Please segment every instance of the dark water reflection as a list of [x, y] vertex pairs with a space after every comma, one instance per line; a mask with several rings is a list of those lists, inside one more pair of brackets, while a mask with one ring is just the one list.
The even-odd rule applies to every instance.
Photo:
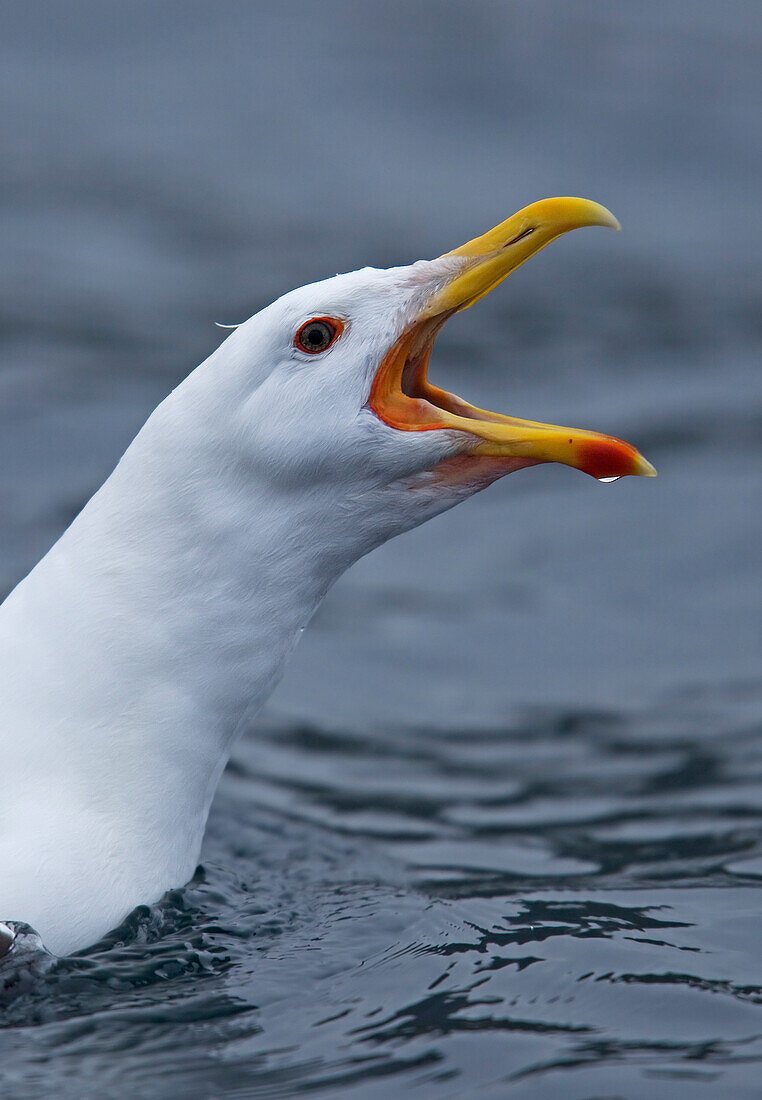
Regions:
[[355, 1090], [362, 1096], [409, 1088], [428, 1094], [554, 1095], [572, 1086], [574, 1096], [672, 1094], [721, 1080], [725, 1094], [753, 1096], [762, 1050], [759, 1028], [762, 976], [757, 947], [762, 896], [762, 738], [746, 711], [755, 694], [747, 686], [744, 707], [722, 701], [726, 722], [718, 728], [715, 701], [668, 701], [655, 710], [628, 715], [573, 712], [516, 715], [502, 730], [373, 731], [363, 735], [275, 725], [242, 742], [215, 805], [205, 861], [194, 882], [153, 909], [139, 909], [123, 928], [80, 957], [49, 963], [34, 978], [4, 991], [1, 1044], [8, 1081], [21, 1092], [73, 1077], [105, 1092], [285, 1095], [302, 1090]]
[[565, 5], [561, 1], [386, 4], [259, 5], [74, 1], [64, 6], [17, 4], [4, 13], [0, 77], [6, 96], [0, 313], [0, 586], [5, 592], [45, 550], [100, 482], [153, 405], [217, 343], [212, 321], [236, 322], [285, 289], [339, 270], [439, 254], [541, 195], [578, 192], [606, 202], [623, 221], [623, 234], [574, 234], [516, 275], [502, 293], [451, 324], [437, 346], [434, 377], [477, 403], [548, 421], [591, 425], [632, 439], [660, 469], [659, 481], [602, 486], [564, 469], [530, 469], [359, 563], [326, 600], [261, 723], [243, 739], [223, 780], [197, 878], [77, 958], [5, 968], [0, 995], [0, 1089], [4, 1096], [387, 1096], [758, 1097], [761, 1067], [762, 747], [760, 484], [762, 480], [759, 276], [759, 120], [762, 20], [752, 4]]

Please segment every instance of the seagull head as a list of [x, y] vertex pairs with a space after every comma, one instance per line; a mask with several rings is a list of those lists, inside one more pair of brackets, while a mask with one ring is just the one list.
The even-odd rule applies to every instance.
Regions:
[[533, 203], [481, 236], [436, 259], [389, 269], [367, 268], [293, 290], [236, 328], [206, 365], [218, 392], [230, 397], [224, 419], [227, 438], [234, 439], [253, 478], [271, 494], [309, 494], [317, 500], [324, 491], [334, 526], [340, 515], [356, 513], [373, 533], [369, 546], [446, 509], [500, 477], [527, 465], [560, 462], [604, 481], [628, 475], [654, 476], [656, 470], [627, 442], [598, 432], [535, 422], [478, 408], [429, 381], [428, 363], [437, 334], [450, 316], [473, 305], [529, 258], [560, 235], [583, 226], [619, 227], [614, 215], [597, 203], [577, 198], [552, 198]]

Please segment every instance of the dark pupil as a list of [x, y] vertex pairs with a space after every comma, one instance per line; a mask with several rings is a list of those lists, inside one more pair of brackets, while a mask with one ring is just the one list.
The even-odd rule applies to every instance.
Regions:
[[310, 326], [304, 335], [303, 341], [311, 349], [317, 349], [325, 346], [330, 342], [331, 334], [327, 325], [316, 325]]

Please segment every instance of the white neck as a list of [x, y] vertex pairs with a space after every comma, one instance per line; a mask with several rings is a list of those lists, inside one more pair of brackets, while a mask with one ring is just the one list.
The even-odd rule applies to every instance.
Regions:
[[53, 952], [64, 953], [92, 943], [135, 908], [186, 882], [194, 873], [213, 793], [235, 740], [275, 686], [300, 634], [333, 581], [355, 560], [382, 542], [458, 502], [478, 487], [455, 470], [448, 483], [427, 472], [457, 449], [446, 432], [393, 433], [363, 408], [372, 356], [348, 357], [306, 371], [272, 347], [272, 306], [238, 330], [158, 407], [110, 477], [55, 546], [0, 607], [0, 688], [4, 728], [0, 729], [0, 920], [27, 920]]
[[[272, 690], [300, 634], [333, 580], [356, 558], [388, 535], [383, 522], [363, 524], [318, 488], [302, 493], [289, 488], [286, 500], [231, 461], [209, 424], [215, 417], [189, 410], [187, 396], [176, 391], [154, 414], [111, 476], [52, 550], [0, 608], [0, 671], [4, 718], [0, 815], [0, 917], [31, 922], [54, 951], [67, 951], [96, 939], [137, 904], [156, 900], [166, 889], [183, 884], [194, 872], [211, 798], [234, 740]], [[28, 866], [39, 870], [30, 882]]]

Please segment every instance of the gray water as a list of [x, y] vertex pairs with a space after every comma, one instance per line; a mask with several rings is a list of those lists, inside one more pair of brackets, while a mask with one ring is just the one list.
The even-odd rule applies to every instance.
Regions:
[[431, 376], [478, 404], [537, 419], [594, 427], [632, 440], [659, 469], [660, 478], [603, 485], [560, 466], [527, 469], [362, 561], [329, 594], [261, 721], [243, 738], [223, 779], [196, 878], [77, 958], [42, 964], [3, 990], [0, 1009], [0, 1087], [4, 1096], [286, 1096], [757, 1097], [762, 1093], [762, 672], [760, 223], [762, 15], [753, 3], [434, 3], [69, 3], [6, 5], [0, 47], [3, 117], [0, 262], [0, 586], [4, 593], [33, 565], [100, 483], [151, 409], [221, 339], [212, 322], [238, 322], [287, 289], [341, 270], [439, 255], [545, 194], [580, 194], [606, 203], [624, 224], [621, 235], [584, 230], [556, 243], [440, 336]]

